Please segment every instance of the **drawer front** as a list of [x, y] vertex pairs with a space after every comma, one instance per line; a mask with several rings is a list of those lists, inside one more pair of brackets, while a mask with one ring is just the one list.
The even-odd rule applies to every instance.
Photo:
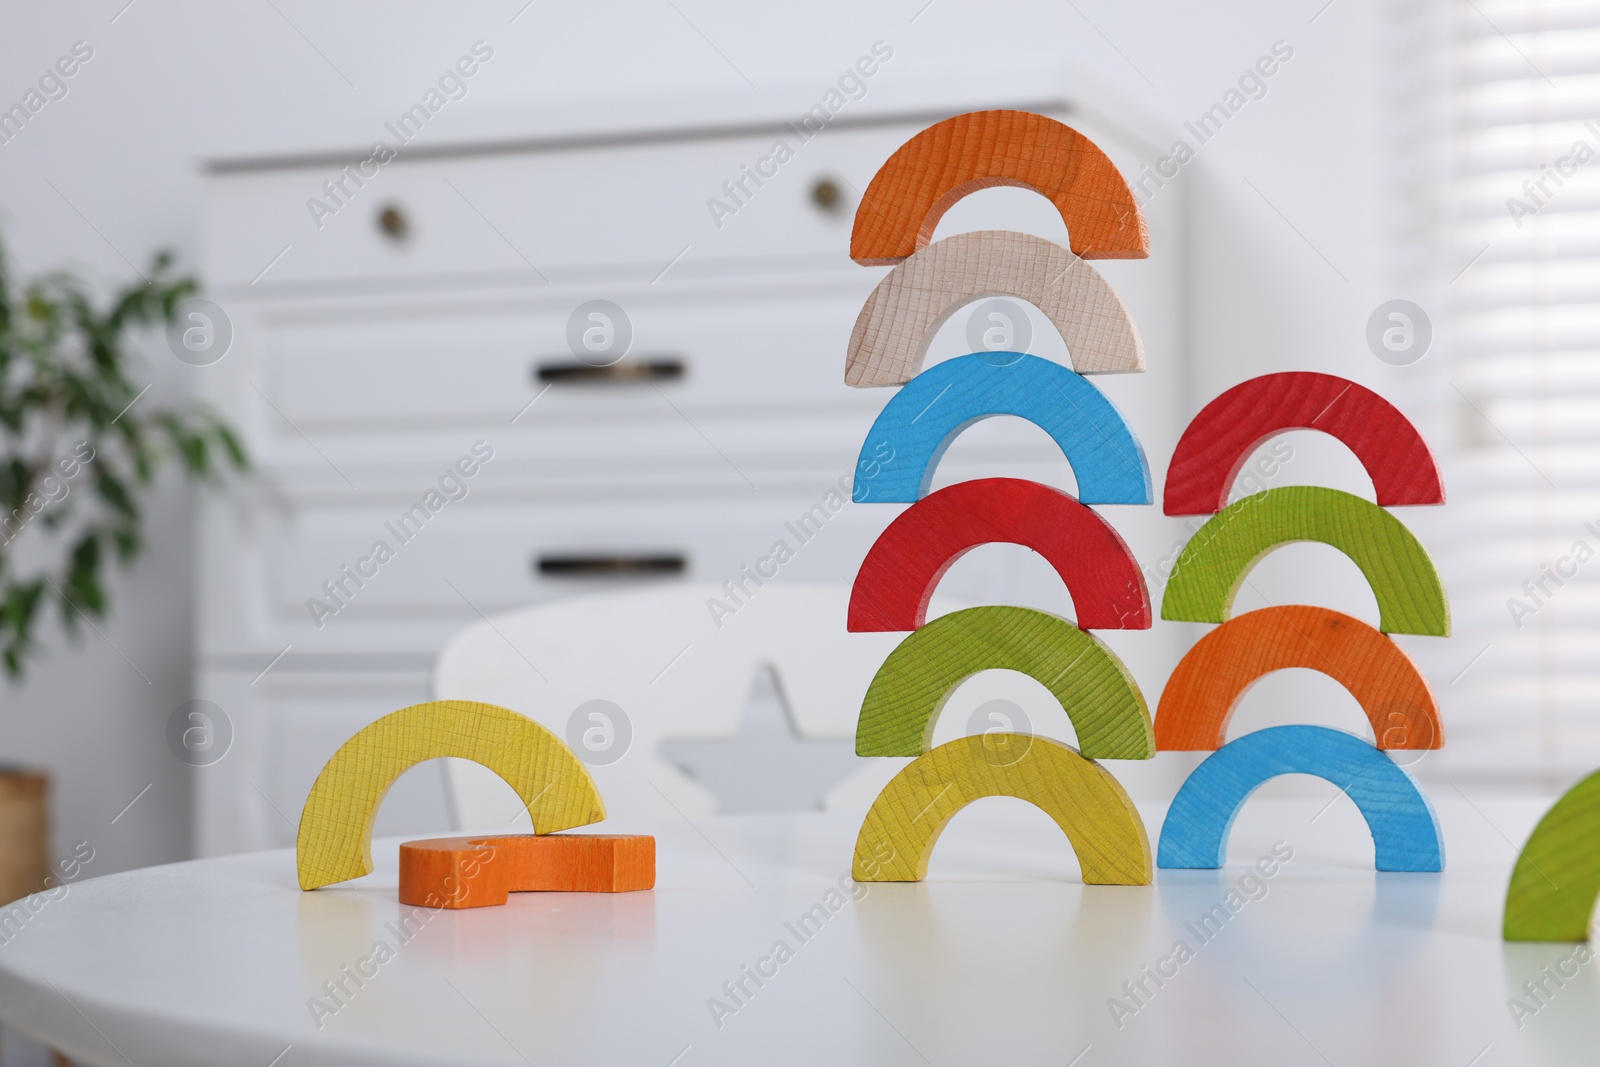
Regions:
[[[337, 214], [314, 220], [307, 200], [323, 196], [321, 184], [339, 174], [333, 165], [213, 176], [207, 182], [205, 265], [210, 284], [276, 286], [314, 280], [380, 281], [457, 274], [511, 274], [561, 283], [601, 272], [651, 279], [670, 265], [676, 273], [730, 272], [724, 261], [814, 255], [845, 265], [854, 201], [883, 160], [917, 128], [889, 125], [823, 132], [804, 145], [780, 126], [765, 134], [662, 143], [394, 161], [353, 194]], [[798, 147], [793, 158], [759, 189], [745, 178], [747, 193], [731, 215], [712, 208], [718, 203], [736, 206], [723, 187], [770, 154], [779, 140]], [[404, 218], [403, 237], [385, 231], [383, 212], [392, 209]], [[843, 193], [825, 207], [815, 192], [825, 179]]]
[[[343, 206], [331, 215], [315, 205], [332, 203], [323, 186], [341, 175], [334, 164], [212, 174], [205, 180], [203, 268], [208, 284], [224, 295], [322, 290], [308, 283], [335, 283], [336, 289], [403, 285], [408, 288], [498, 279], [564, 284], [623, 278], [647, 282], [658, 277], [740, 276], [759, 263], [804, 263], [813, 268], [849, 269], [848, 240], [859, 196], [895, 149], [930, 123], [925, 119], [826, 129], [803, 141], [780, 123], [765, 132], [682, 140], [415, 158], [397, 157], [356, 189], [347, 179]], [[1098, 142], [1125, 174], [1133, 177], [1150, 151], [1085, 117], [1057, 115]], [[1004, 211], [976, 224], [986, 228], [1027, 229]], [[780, 142], [793, 150], [781, 167], [771, 161]], [[772, 174], [758, 186], [748, 175], [757, 167]]]
[[620, 472], [653, 477], [707, 476], [740, 486], [763, 483], [757, 472], [769, 466], [845, 466], [890, 392], [851, 390], [842, 383], [843, 354], [854, 316], [873, 279], [864, 271], [827, 280], [810, 276], [763, 287], [611, 290], [608, 297], [628, 309], [635, 338], [629, 355], [613, 366], [623, 374], [588, 378], [571, 372], [594, 370], [567, 350], [567, 316], [593, 292], [557, 294], [525, 292], [248, 305], [234, 309], [236, 350], [203, 373], [205, 397], [239, 426], [258, 468], [283, 482], [368, 488], [393, 481], [395, 471], [426, 477], [479, 438], [494, 447], [500, 467], [520, 467], [526, 477], [582, 482]]
[[[872, 542], [905, 506], [848, 504], [847, 468], [752, 489], [715, 490], [641, 486], [583, 496], [531, 490], [495, 472], [492, 463], [469, 482], [467, 495], [428, 512], [425, 482], [402, 494], [263, 494], [248, 503], [211, 500], [204, 506], [200, 651], [213, 665], [260, 669], [288, 645], [288, 668], [323, 655], [383, 656], [423, 666], [454, 633], [480, 617], [534, 603], [645, 582], [697, 581], [720, 585], [767, 559], [777, 581], [851, 583]], [[1043, 559], [1018, 546], [990, 546], [957, 563], [944, 587], [972, 602], [1012, 602], [1071, 613], [1063, 589]], [[1028, 449], [970, 447], [941, 464], [937, 485], [999, 474], [1070, 486], [1067, 464], [1045, 444]], [[1182, 541], [1181, 524], [1150, 507], [1101, 508], [1148, 570]], [[1151, 573], [1151, 589], [1159, 595], [1159, 575]]]
[[356, 494], [324, 498], [280, 497], [235, 506], [214, 500], [206, 515], [201, 655], [238, 657], [294, 646], [287, 662], [324, 653], [433, 654], [451, 635], [483, 614], [640, 581], [711, 580], [719, 583], [771, 553], [776, 542], [786, 540], [795, 557], [781, 568], [784, 579], [848, 581], [873, 538], [895, 511], [843, 505], [837, 476], [821, 476], [785, 491], [663, 494], [659, 491], [578, 499], [538, 495], [495, 483], [492, 464], [469, 482], [468, 496], [428, 513], [425, 483], [406, 494]]
[[614, 362], [569, 347], [566, 336], [573, 313], [595, 296], [590, 290], [340, 302], [332, 305], [273, 307], [252, 315], [258, 371], [251, 378], [276, 408], [279, 424], [287, 420], [309, 433], [363, 433], [506, 426], [531, 401], [538, 400], [516, 423], [530, 431], [568, 431], [598, 421], [628, 425], [682, 423], [684, 414], [717, 416], [737, 410], [757, 415], [854, 406], [874, 407], [888, 393], [848, 389], [842, 379], [843, 355], [854, 319], [874, 281], [870, 271], [830, 278], [807, 277], [762, 287], [613, 287], [605, 296], [621, 309], [633, 337], [627, 354]]

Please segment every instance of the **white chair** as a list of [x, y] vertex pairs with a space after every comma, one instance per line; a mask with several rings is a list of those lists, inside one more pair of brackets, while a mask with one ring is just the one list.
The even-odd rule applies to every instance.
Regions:
[[[739, 732], [747, 704], [764, 668], [771, 668], [794, 733], [804, 739], [852, 740], [862, 698], [876, 670], [904, 634], [846, 632], [847, 587], [771, 582], [733, 600], [724, 589], [708, 585], [678, 584], [567, 599], [487, 618], [456, 636], [441, 653], [434, 675], [435, 698], [480, 700], [510, 708], [540, 721], [587, 758], [612, 818], [659, 818], [673, 806], [686, 815], [708, 814], [714, 807], [713, 795], [659, 755], [662, 740], [731, 737]], [[461, 760], [446, 760], [444, 775], [456, 828], [485, 831], [526, 824], [526, 816], [510, 787], [484, 768]], [[864, 808], [905, 760], [862, 759], [860, 768], [827, 795], [826, 808]], [[711, 605], [718, 601], [737, 610], [716, 617]]]

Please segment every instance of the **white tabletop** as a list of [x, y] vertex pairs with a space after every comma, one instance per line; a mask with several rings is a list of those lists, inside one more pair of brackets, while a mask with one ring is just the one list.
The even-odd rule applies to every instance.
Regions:
[[[296, 887], [292, 852], [270, 852], [166, 866], [83, 881], [33, 915], [0, 949], [0, 1018], [89, 1065], [330, 1064], [498, 1065], [596, 1063], [683, 1067], [701, 1064], [956, 1065], [999, 1064], [1474, 1064], [1593, 1062], [1600, 1045], [1600, 964], [1569, 963], [1560, 987], [1540, 971], [1572, 957], [1571, 945], [1504, 945], [1498, 935], [1504, 890], [1515, 853], [1548, 801], [1469, 801], [1449, 789], [1434, 798], [1447, 838], [1445, 875], [1373, 873], [1370, 840], [1349, 801], [1257, 798], [1242, 811], [1223, 872], [1158, 872], [1154, 887], [1082, 887], [1067, 842], [1043, 814], [1009, 799], [979, 803], [951, 823], [924, 883], [854, 886], [845, 876], [859, 819], [828, 815], [725, 818], [597, 829], [658, 833], [659, 879], [654, 892], [618, 895], [515, 894], [505, 907], [434, 913], [403, 943], [390, 926], [411, 912], [395, 901], [396, 840], [377, 842], [378, 872], [361, 882], [302, 894]], [[1295, 853], [1203, 940], [1195, 926], [1280, 839]], [[381, 943], [394, 951], [319, 1028], [308, 1002]], [[759, 987], [745, 975], [781, 942], [791, 953]], [[826, 921], [796, 933], [799, 918], [819, 904]], [[1542, 977], [1550, 993], [1535, 1001], [1519, 987]], [[1515, 1021], [1507, 1001], [1515, 995], [1536, 1011]], [[1154, 846], [1162, 811], [1144, 809]], [[743, 978], [748, 994], [735, 1001], [723, 987]], [[1143, 980], [1149, 996], [1131, 997], [1122, 983]], [[712, 997], [737, 1010], [714, 1020]], [[1171, 953], [1180, 940], [1193, 955], [1179, 964]], [[1146, 966], [1172, 974], [1157, 987]], [[1127, 1006], [1114, 1020], [1111, 997]]]

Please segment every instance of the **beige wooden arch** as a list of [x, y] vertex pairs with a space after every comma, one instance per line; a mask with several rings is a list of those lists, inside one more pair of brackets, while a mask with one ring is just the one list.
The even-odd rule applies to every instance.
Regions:
[[1012, 231], [974, 231], [939, 240], [908, 257], [885, 276], [864, 304], [850, 338], [845, 379], [853, 387], [890, 386], [905, 383], [919, 373], [932, 338], [944, 322], [961, 307], [984, 297], [1009, 296], [1034, 304], [1055, 325], [1067, 345], [1074, 371], [1084, 374], [1144, 371], [1144, 352], [1137, 328], [1123, 303], [1101, 275], [1071, 251], [1041, 237]]

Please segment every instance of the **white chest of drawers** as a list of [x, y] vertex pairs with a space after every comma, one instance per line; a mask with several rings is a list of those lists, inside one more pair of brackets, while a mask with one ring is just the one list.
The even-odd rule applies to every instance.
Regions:
[[[856, 267], [847, 257], [851, 211], [874, 171], [909, 136], [941, 115], [880, 114], [823, 131], [719, 228], [705, 202], [787, 131], [780, 119], [678, 134], [668, 128], [615, 139], [468, 143], [390, 162], [318, 229], [304, 203], [357, 154], [213, 164], [204, 205], [204, 278], [235, 327], [232, 350], [206, 373], [206, 398], [241, 428], [256, 465], [255, 475], [203, 506], [198, 690], [225, 710], [235, 731], [229, 755], [201, 772], [195, 841], [201, 855], [287, 845], [310, 782], [336, 746], [373, 717], [425, 698], [433, 656], [448, 637], [480, 614], [604, 587], [622, 564], [720, 582], [766, 551], [780, 531], [851, 471], [857, 447], [888, 393], [843, 385], [845, 345], [861, 303], [885, 270]], [[1148, 348], [1151, 374], [1100, 383], [1131, 418], [1159, 474], [1179, 428], [1182, 196], [1172, 191], [1149, 204], [1152, 260], [1100, 265], [1133, 311]], [[1066, 464], [1033, 428], [996, 419], [969, 430], [951, 451], [938, 481], [1012, 473], [1070, 485]], [[635, 336], [624, 367], [655, 366], [654, 374], [572, 382], [566, 332], [569, 313], [589, 299], [609, 299], [627, 311]], [[847, 506], [784, 572], [785, 579], [849, 581], [873, 537], [899, 510]], [[1041, 590], [1025, 560], [980, 549], [948, 578], [969, 599], [1063, 606], [1061, 590]], [[1063, 240], [1048, 204], [1020, 190], [991, 190], [953, 208], [937, 236], [974, 228], [1030, 229]], [[396, 788], [380, 817], [380, 832], [432, 831], [446, 825], [435, 777], [412, 773]], [[1036, 99], [994, 99], [975, 89], [969, 107], [1021, 105], [1056, 112], [1098, 141], [1129, 174], [1151, 155], [1127, 135]], [[493, 454], [420, 529], [395, 527], [478, 441]], [[1172, 536], [1148, 508], [1107, 510], [1147, 566], [1166, 553]], [[1142, 679], [1171, 662], [1155, 636], [1116, 644]], [[935, 358], [966, 351], [960, 314], [935, 342]], [[822, 180], [842, 192], [842, 210], [818, 203]], [[390, 208], [405, 223], [401, 240], [378, 223]], [[1060, 340], [1036, 317], [1036, 353]], [[393, 557], [370, 562], [380, 540]]]

